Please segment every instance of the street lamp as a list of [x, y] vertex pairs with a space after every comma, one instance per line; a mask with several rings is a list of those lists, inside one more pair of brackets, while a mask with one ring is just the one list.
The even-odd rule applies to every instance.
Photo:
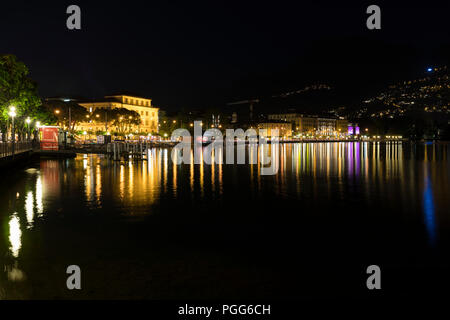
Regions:
[[59, 115], [60, 114], [60, 110], [56, 109], [58, 110], [55, 110], [55, 114]]
[[28, 116], [25, 121], [27, 124], [27, 137], [28, 139], [26, 140], [30, 140], [30, 135], [29, 128], [31, 121], [31, 120]]

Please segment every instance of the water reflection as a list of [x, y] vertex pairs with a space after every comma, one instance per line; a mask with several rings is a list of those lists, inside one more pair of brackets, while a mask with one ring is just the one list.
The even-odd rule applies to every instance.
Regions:
[[[419, 218], [428, 237], [430, 246], [437, 246], [438, 232], [449, 220], [447, 211], [450, 206], [449, 162], [447, 145], [425, 145], [394, 143], [343, 142], [339, 143], [311, 143], [279, 144], [275, 160], [280, 171], [274, 176], [261, 176], [261, 155], [265, 150], [246, 147], [247, 153], [246, 165], [229, 165], [220, 161], [206, 164], [202, 161], [198, 164], [176, 164], [171, 161], [169, 149], [149, 149], [146, 161], [113, 161], [101, 155], [82, 155], [72, 160], [42, 160], [37, 169], [24, 170], [23, 177], [14, 186], [8, 185], [3, 186], [0, 221], [7, 234], [0, 238], [0, 255], [10, 257], [4, 264], [8, 279], [23, 279], [27, 270], [21, 271], [20, 259], [23, 252], [31, 252], [35, 243], [25, 241], [29, 232], [35, 232], [39, 222], [45, 224], [46, 220], [61, 213], [77, 217], [89, 214], [101, 213], [106, 216], [119, 215], [150, 215], [157, 211], [166, 214], [165, 209], [169, 207], [183, 210], [185, 206], [201, 204], [213, 209], [239, 198], [256, 204], [269, 197], [275, 201], [294, 200], [300, 205], [328, 203], [351, 207], [356, 201], [361, 209], [370, 210], [374, 207], [384, 209], [376, 214], [382, 215], [403, 216], [413, 220]], [[190, 158], [194, 161], [194, 154], [203, 160], [203, 153], [200, 149], [191, 151]], [[220, 158], [225, 159], [225, 151], [212, 149]], [[268, 145], [268, 154], [274, 152], [272, 146]]]
[[424, 181], [423, 204], [424, 216], [425, 224], [427, 229], [428, 237], [430, 245], [434, 247], [436, 244], [437, 236], [436, 225], [435, 210], [435, 206], [433, 194], [433, 189], [431, 180], [428, 166], [425, 163], [424, 174]]
[[31, 229], [33, 227], [34, 217], [34, 207], [33, 192], [31, 191], [30, 190], [27, 194], [25, 202], [25, 210], [27, 221], [28, 223], [27, 228]]
[[22, 246], [22, 238], [21, 240], [22, 234], [21, 227], [19, 218], [17, 217], [17, 213], [14, 213], [11, 217], [10, 221], [9, 222], [9, 233], [10, 249], [13, 257], [17, 258], [19, 257], [19, 253]]
[[36, 195], [36, 206], [37, 212], [38, 214], [42, 214], [44, 212], [43, 199], [43, 186], [42, 182], [41, 177], [42, 176], [38, 175], [36, 181], [36, 187], [35, 191]]

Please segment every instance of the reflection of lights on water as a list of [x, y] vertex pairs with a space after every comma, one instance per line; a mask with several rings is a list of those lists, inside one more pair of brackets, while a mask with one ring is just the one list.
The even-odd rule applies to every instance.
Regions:
[[31, 191], [27, 193], [27, 194], [25, 202], [25, 211], [28, 224], [28, 228], [31, 228], [34, 221], [34, 215], [33, 198], [33, 194]]
[[87, 154], [84, 154], [83, 157], [83, 169], [86, 170], [87, 168], [88, 163]]
[[20, 270], [17, 266], [17, 262], [16, 261], [16, 265], [11, 267], [12, 266], [8, 266], [5, 268], [7, 272], [8, 280], [12, 282], [17, 282], [25, 280], [25, 276], [24, 272]]
[[423, 196], [423, 202], [424, 218], [429, 240], [430, 245], [434, 247], [437, 241], [437, 228], [436, 224], [434, 198], [433, 196], [432, 183], [429, 176], [426, 170], [425, 177], [425, 182]]
[[37, 212], [38, 214], [42, 214], [43, 212], [43, 186], [42, 181], [40, 175], [38, 175], [36, 183], [36, 200]]
[[124, 197], [125, 181], [125, 172], [124, 165], [120, 165], [119, 182], [119, 187], [120, 197], [123, 201]]
[[19, 256], [19, 252], [22, 245], [21, 238], [22, 233], [20, 227], [20, 222], [18, 217], [17, 217], [15, 213], [14, 216], [13, 214], [9, 223], [9, 239], [11, 246], [10, 248], [13, 256], [16, 258]]
[[97, 203], [100, 205], [101, 195], [102, 188], [101, 173], [101, 168], [99, 164], [97, 164], [96, 169], [95, 189]]

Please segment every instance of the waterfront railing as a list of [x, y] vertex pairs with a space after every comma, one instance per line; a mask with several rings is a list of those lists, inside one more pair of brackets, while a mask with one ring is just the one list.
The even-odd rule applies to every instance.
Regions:
[[14, 142], [16, 143], [8, 142], [0, 142], [0, 158], [10, 157], [11, 156], [26, 152], [32, 151], [33, 149], [33, 143], [31, 142]]

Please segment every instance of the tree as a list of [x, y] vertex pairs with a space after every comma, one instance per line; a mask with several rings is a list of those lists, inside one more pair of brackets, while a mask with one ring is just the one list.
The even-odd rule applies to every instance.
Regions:
[[107, 122], [108, 128], [112, 128], [118, 135], [123, 135], [132, 132], [133, 127], [141, 125], [141, 119], [139, 113], [134, 111], [123, 108], [115, 108], [111, 109], [105, 108], [98, 108], [93, 111], [92, 117], [93, 121], [99, 123], [103, 123]]
[[43, 105], [47, 111], [51, 114], [56, 117], [56, 122], [62, 127], [73, 133], [76, 126], [80, 123], [88, 120], [89, 112], [82, 106], [73, 101], [66, 102], [61, 100], [46, 100]]
[[[25, 127], [25, 118], [34, 116], [38, 111], [41, 101], [38, 94], [36, 83], [28, 77], [29, 72], [28, 68], [13, 55], [0, 55], [0, 126], [2, 132], [6, 132], [9, 119], [9, 115], [8, 115], [10, 106], [15, 106], [17, 115], [15, 118], [16, 127], [19, 131]], [[7, 137], [3, 134], [3, 140]]]

